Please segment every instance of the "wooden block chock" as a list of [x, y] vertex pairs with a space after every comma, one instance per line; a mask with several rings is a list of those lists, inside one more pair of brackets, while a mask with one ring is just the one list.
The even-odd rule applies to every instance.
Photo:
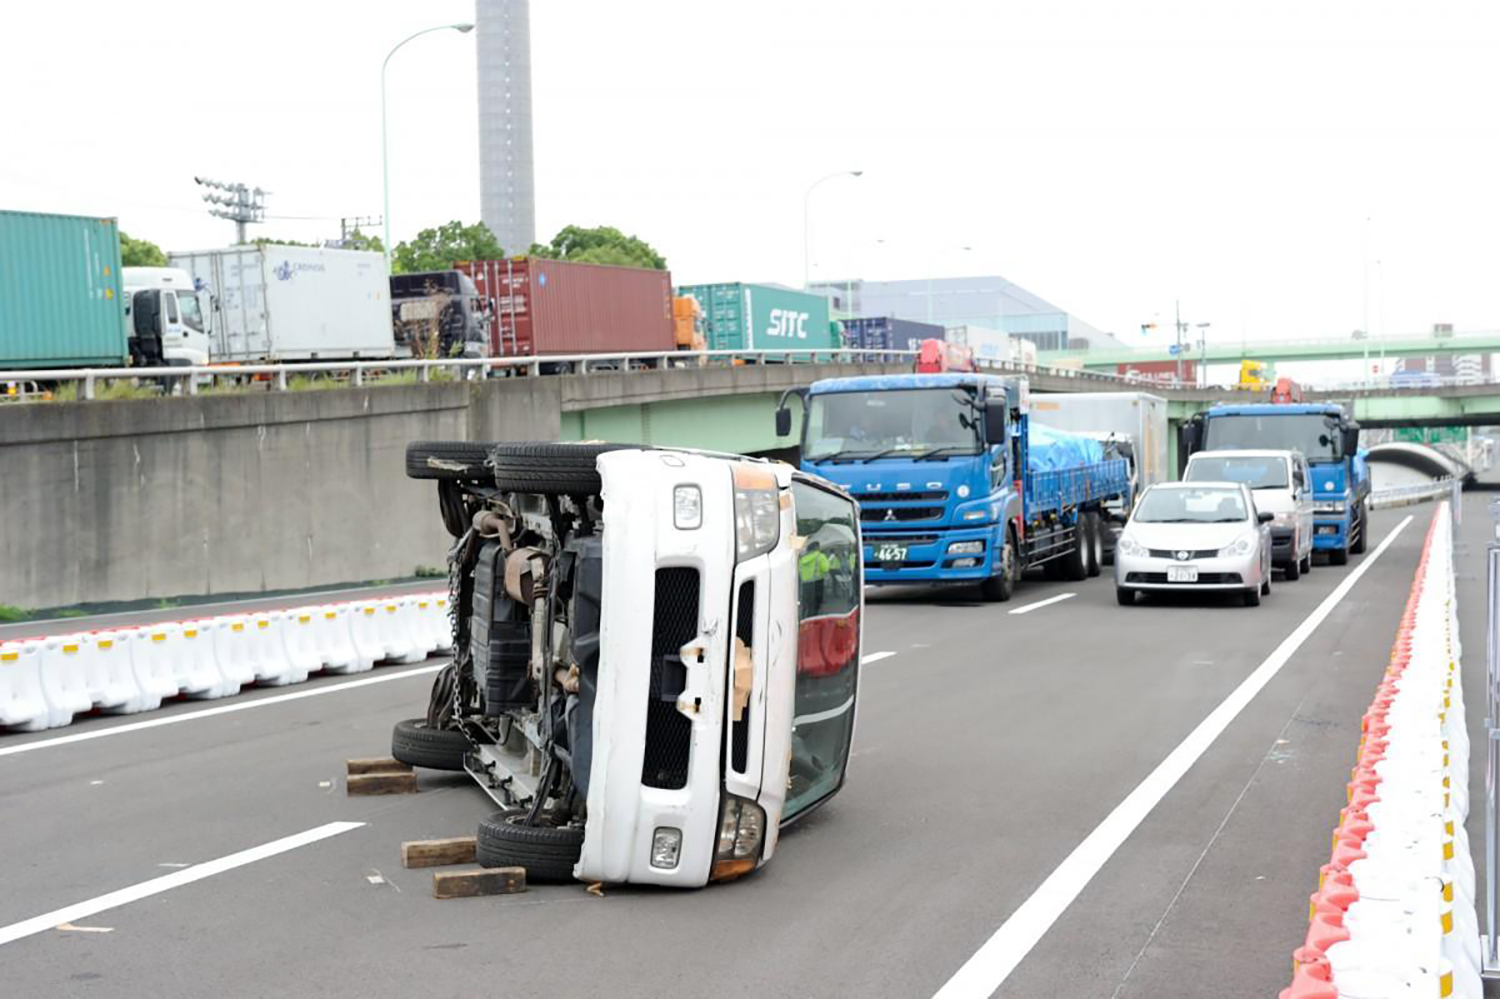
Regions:
[[526, 892], [526, 876], [524, 867], [503, 867], [447, 872], [434, 872], [433, 895], [436, 899], [457, 898]]
[[409, 770], [405, 772], [353, 774], [346, 779], [346, 789], [349, 796], [417, 793], [416, 775]]
[[476, 838], [472, 836], [404, 842], [401, 848], [401, 863], [406, 869], [474, 863], [476, 859]]
[[412, 772], [412, 766], [398, 761], [393, 758], [363, 758], [346, 760], [347, 771], [348, 775], [399, 773]]

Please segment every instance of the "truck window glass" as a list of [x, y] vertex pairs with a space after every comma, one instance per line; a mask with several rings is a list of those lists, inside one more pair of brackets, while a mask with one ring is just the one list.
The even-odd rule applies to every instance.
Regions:
[[162, 296], [166, 321], [171, 324], [177, 324], [180, 320], [176, 295], [170, 291], [166, 291]]
[[857, 507], [845, 498], [797, 479], [793, 485], [798, 535], [806, 540], [799, 554], [799, 627], [790, 784], [782, 821], [788, 821], [834, 792], [842, 782], [852, 739], [859, 658], [861, 570]]
[[1322, 413], [1301, 414], [1235, 415], [1214, 416], [1206, 421], [1204, 450], [1257, 449], [1297, 450], [1311, 461], [1332, 461], [1340, 458], [1337, 427], [1329, 425], [1330, 417]]
[[971, 393], [947, 387], [893, 391], [825, 393], [811, 397], [804, 458], [815, 461], [843, 454], [851, 457], [868, 456], [884, 452], [926, 451], [934, 448], [959, 449], [973, 453], [979, 451], [978, 423]]
[[185, 293], [178, 297], [178, 304], [181, 310], [182, 322], [195, 331], [202, 332], [204, 328], [197, 295]]

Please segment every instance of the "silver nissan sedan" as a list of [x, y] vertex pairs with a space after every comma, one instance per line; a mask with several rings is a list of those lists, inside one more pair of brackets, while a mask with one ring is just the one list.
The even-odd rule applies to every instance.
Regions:
[[1270, 591], [1272, 547], [1269, 526], [1273, 514], [1257, 511], [1252, 493], [1244, 484], [1224, 482], [1180, 482], [1153, 485], [1141, 496], [1119, 538], [1114, 567], [1118, 602], [1125, 607], [1134, 604], [1138, 591], [1240, 591], [1247, 606], [1257, 606]]

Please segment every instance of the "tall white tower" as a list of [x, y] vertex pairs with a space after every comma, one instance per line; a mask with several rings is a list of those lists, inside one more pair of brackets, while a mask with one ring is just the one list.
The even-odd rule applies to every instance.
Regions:
[[481, 216], [508, 255], [523, 254], [535, 240], [534, 184], [529, 33], [529, 0], [476, 0], [477, 56]]

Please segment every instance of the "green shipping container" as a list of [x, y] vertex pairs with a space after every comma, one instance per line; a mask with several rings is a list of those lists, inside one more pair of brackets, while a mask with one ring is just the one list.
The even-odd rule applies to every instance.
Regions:
[[0, 210], [0, 370], [125, 365], [129, 355], [121, 298], [121, 261], [118, 228], [116, 220]]
[[830, 325], [829, 306], [827, 297], [775, 286], [739, 283], [719, 283], [681, 286], [677, 294], [695, 296], [703, 312], [703, 329], [707, 347], [711, 350], [838, 349], [843, 343]]

